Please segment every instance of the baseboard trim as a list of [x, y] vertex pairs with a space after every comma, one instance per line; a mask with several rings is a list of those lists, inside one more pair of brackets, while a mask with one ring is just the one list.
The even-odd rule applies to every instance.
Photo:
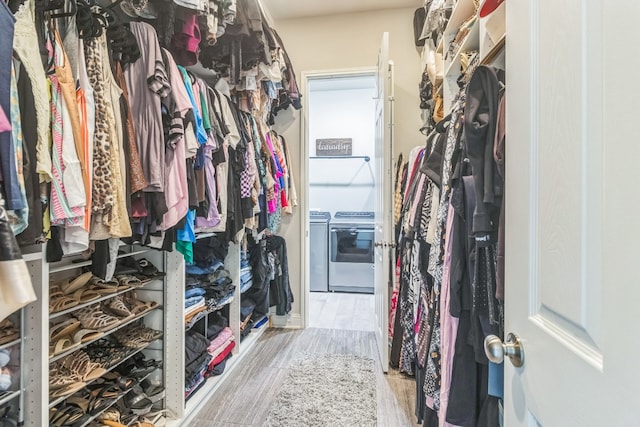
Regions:
[[291, 314], [282, 316], [272, 315], [271, 318], [271, 327], [294, 329], [302, 329], [302, 317], [300, 313], [293, 313]]

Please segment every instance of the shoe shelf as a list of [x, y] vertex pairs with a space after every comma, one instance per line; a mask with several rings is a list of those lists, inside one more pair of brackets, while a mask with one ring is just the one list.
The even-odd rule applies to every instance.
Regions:
[[[74, 427], [86, 427], [94, 421], [101, 415], [110, 408], [132, 391], [133, 390], [128, 390], [119, 396], [115, 398], [109, 403], [99, 412], [93, 415], [83, 423], [77, 426], [74, 425]], [[146, 379], [151, 376], [152, 372], [145, 376], [140, 379], [140, 383]]]
[[0, 407], [4, 405], [14, 399], [20, 396], [21, 396], [21, 390], [16, 390], [18, 391], [12, 391], [0, 392]]
[[18, 338], [16, 339], [11, 341], [4, 344], [0, 345], [0, 350], [12, 347], [20, 344], [22, 340], [22, 338]]
[[[151, 283], [150, 281], [142, 286], [132, 287], [111, 293], [85, 303], [79, 304], [68, 309], [57, 312], [50, 314], [49, 319], [52, 320], [74, 312], [83, 308], [85, 308], [98, 303], [112, 299], [115, 297], [131, 291], [139, 290]], [[152, 279], [155, 280], [160, 280], [158, 279]]]
[[[144, 346], [140, 348], [136, 349], [120, 360], [111, 366], [107, 368], [105, 374], [114, 370], [119, 366], [137, 354], [148, 348], [152, 344], [157, 341], [163, 338], [161, 337], [155, 340], [151, 341]], [[55, 406], [64, 401], [72, 395], [64, 396], [57, 398], [49, 403], [49, 409]], [[103, 377], [100, 377], [86, 382], [86, 386], [87, 386]]]
[[[51, 274], [74, 269], [92, 265], [92, 260], [78, 261], [82, 259], [82, 258], [65, 257], [60, 261], [52, 264], [49, 270]], [[117, 255], [117, 259], [121, 259], [127, 257], [148, 253], [150, 249], [146, 249], [136, 250], [131, 249], [123, 253]]]
[[[82, 253], [65, 256], [59, 263], [46, 263], [46, 245], [42, 245], [24, 254], [37, 299], [22, 310], [22, 337], [0, 345], [0, 349], [14, 347], [20, 350], [21, 384], [8, 394], [0, 394], [0, 405], [15, 404], [20, 406], [20, 420], [25, 427], [41, 427], [49, 424], [49, 409], [64, 405], [68, 396], [50, 398], [49, 381], [49, 371], [53, 363], [84, 349], [93, 343], [137, 322], [142, 322], [148, 327], [164, 332], [162, 337], [128, 352], [105, 370], [109, 372], [116, 371], [139, 353], [162, 362], [162, 366], [145, 376], [165, 387], [165, 398], [156, 407], [167, 412], [167, 427], [190, 425], [190, 420], [210, 397], [212, 392], [229, 378], [229, 374], [250, 351], [248, 350], [266, 328], [253, 329], [249, 339], [240, 344], [240, 245], [231, 243], [224, 263], [236, 285], [234, 298], [195, 316], [191, 323], [205, 323], [209, 314], [223, 309], [236, 340], [236, 346], [223, 374], [209, 379], [186, 402], [184, 390], [185, 337], [184, 306], [185, 284], [185, 268], [183, 256], [177, 252], [165, 252], [139, 246], [121, 245], [118, 260], [126, 257], [145, 258], [165, 275], [139, 286], [116, 291], [56, 313], [49, 313], [50, 279], [69, 275], [91, 265], [91, 260], [84, 259]], [[155, 301], [159, 304], [131, 318], [127, 318], [100, 336], [50, 357], [45, 349], [50, 348], [49, 336], [50, 322], [60, 322], [78, 310], [106, 302], [129, 292], [135, 292], [135, 297], [143, 301]], [[121, 395], [113, 398], [102, 410], [75, 427], [83, 427], [94, 424], [101, 413], [119, 402], [125, 402], [133, 395], [123, 391]], [[100, 382], [96, 379], [86, 382], [94, 386]]]
[[58, 354], [49, 358], [49, 363], [52, 363], [88, 346], [94, 342], [104, 338], [123, 328], [128, 325], [132, 324], [136, 321], [145, 317], [155, 310], [163, 308], [160, 304], [122, 323], [107, 331], [103, 334], [85, 343]]

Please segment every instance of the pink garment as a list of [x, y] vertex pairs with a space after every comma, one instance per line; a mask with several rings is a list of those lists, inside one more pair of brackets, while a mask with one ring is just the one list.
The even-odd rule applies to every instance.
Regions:
[[172, 41], [172, 49], [176, 59], [180, 65], [187, 66], [194, 65], [197, 63], [199, 54], [199, 46], [201, 39], [201, 34], [197, 19], [197, 14], [193, 12], [186, 12], [183, 21], [182, 31], [174, 33]]
[[232, 351], [235, 347], [236, 344], [234, 340], [231, 340], [222, 350], [210, 363], [209, 367], [211, 369], [224, 360]]
[[225, 327], [211, 342], [208, 348], [207, 347], [207, 352], [214, 357], [224, 348], [226, 341], [233, 337], [233, 333], [229, 327]]
[[12, 129], [11, 124], [8, 119], [2, 107], [0, 107], [0, 133], [9, 131]]
[[390, 311], [389, 316], [388, 331], [390, 339], [392, 339], [394, 335], [395, 318], [397, 313], [398, 300], [399, 294], [399, 288], [401, 269], [401, 259], [399, 256], [396, 260], [395, 272], [394, 272], [396, 280], [395, 281], [390, 302]]
[[[165, 162], [165, 186], [164, 195], [168, 210], [163, 217], [161, 229], [166, 230], [176, 225], [187, 214], [189, 201], [187, 177], [186, 156], [186, 146], [184, 134], [175, 137], [173, 146], [166, 149]], [[165, 65], [169, 73], [172, 90], [171, 95], [175, 103], [174, 116], [178, 116], [183, 119], [192, 108], [182, 77], [170, 53], [165, 50], [167, 60]]]
[[142, 197], [137, 197], [132, 199], [131, 203], [132, 217], [135, 218], [143, 218], [148, 216], [148, 211], [146, 207], [145, 199]]
[[[276, 169], [274, 171], [274, 177], [273, 175], [274, 183], [274, 198], [267, 201], [268, 213], [272, 214], [276, 212], [278, 205], [278, 200], [277, 198], [280, 191], [279, 184], [279, 179], [282, 175], [282, 173]], [[277, 164], [274, 147], [269, 134], [267, 133], [265, 136], [265, 141], [266, 139], [268, 149], [273, 159], [274, 164]]]
[[438, 410], [439, 427], [457, 427], [454, 425], [446, 422], [446, 415], [448, 404], [452, 375], [453, 361], [455, 352], [455, 348], [459, 319], [450, 314], [450, 288], [451, 266], [451, 254], [453, 246], [451, 235], [455, 214], [454, 209], [450, 204], [448, 212], [445, 235], [445, 246], [443, 275], [441, 287], [440, 310], [441, 320], [441, 375], [440, 406]]

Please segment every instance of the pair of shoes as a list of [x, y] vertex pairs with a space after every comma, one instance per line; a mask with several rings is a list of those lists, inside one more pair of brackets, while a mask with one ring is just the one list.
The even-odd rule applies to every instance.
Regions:
[[57, 324], [50, 325], [49, 332], [50, 339], [49, 340], [49, 356], [52, 357], [67, 351], [80, 345], [80, 342], [74, 342], [72, 335], [80, 328], [81, 324], [77, 319], [72, 318]]
[[75, 376], [85, 382], [92, 381], [101, 377], [107, 372], [99, 363], [94, 362], [86, 352], [79, 350], [57, 362], [58, 370], [65, 370], [69, 372], [71, 376]]
[[98, 331], [91, 329], [81, 329], [82, 322], [72, 317], [57, 324], [50, 325], [50, 349], [49, 353], [51, 357], [71, 349], [80, 345], [96, 339], [103, 335], [103, 332]]
[[51, 369], [49, 377], [50, 398], [53, 399], [71, 395], [83, 389], [86, 385], [86, 383], [76, 376], [71, 376], [68, 372]]
[[109, 330], [120, 324], [123, 320], [105, 313], [102, 309], [101, 305], [97, 303], [79, 310], [75, 313], [84, 328], [97, 331], [104, 332]]
[[139, 379], [145, 377], [158, 368], [162, 367], [162, 361], [157, 361], [154, 359], [146, 359], [144, 353], [138, 353], [129, 359], [117, 368], [117, 370], [120, 374]]
[[113, 341], [105, 338], [97, 341], [85, 348], [85, 350], [92, 360], [104, 368], [108, 369], [120, 361], [128, 355], [129, 351]]
[[69, 309], [81, 304], [90, 302], [99, 298], [101, 295], [91, 284], [94, 279], [90, 271], [72, 279], [66, 279], [60, 282], [54, 283], [50, 286], [49, 305], [49, 309], [51, 313], [55, 313]]
[[125, 321], [135, 316], [130, 310], [124, 303], [122, 295], [119, 295], [104, 303], [103, 307], [104, 311], [108, 313], [121, 318], [121, 321]]
[[136, 316], [140, 316], [158, 307], [160, 305], [155, 301], [145, 301], [135, 298], [133, 293], [128, 293], [124, 295], [123, 301], [129, 310]]
[[161, 337], [163, 332], [146, 327], [143, 325], [132, 325], [115, 332], [113, 335], [122, 346], [129, 348], [136, 349], [144, 347], [149, 343]]
[[89, 416], [81, 408], [74, 404], [69, 404], [65, 403], [57, 407], [51, 408], [49, 411], [49, 425], [58, 427], [63, 426], [69, 426], [80, 425], [88, 420]]

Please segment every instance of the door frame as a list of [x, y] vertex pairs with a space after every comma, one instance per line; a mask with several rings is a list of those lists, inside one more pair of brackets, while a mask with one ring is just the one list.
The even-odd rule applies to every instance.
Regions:
[[301, 312], [302, 328], [307, 329], [309, 321], [310, 265], [309, 226], [309, 137], [308, 132], [309, 110], [309, 80], [337, 77], [375, 76], [378, 67], [374, 66], [338, 69], [302, 71], [300, 85], [302, 97], [302, 113], [300, 123], [301, 146], [299, 162], [300, 168], [300, 181], [299, 188], [304, 192], [303, 197], [298, 199], [302, 218], [300, 222], [300, 235], [304, 237], [302, 246], [303, 250], [299, 281], [302, 285]]

